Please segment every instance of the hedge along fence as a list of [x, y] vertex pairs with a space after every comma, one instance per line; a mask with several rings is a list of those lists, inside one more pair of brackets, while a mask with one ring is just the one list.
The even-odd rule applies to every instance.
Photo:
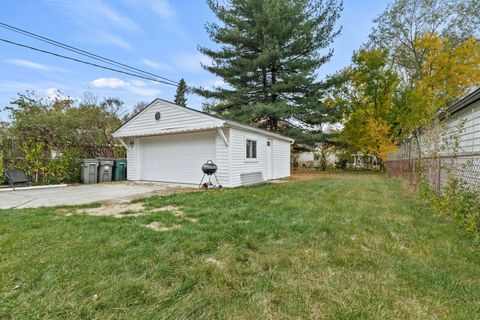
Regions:
[[80, 166], [79, 159], [84, 158], [109, 157], [126, 157], [126, 150], [120, 146], [92, 146], [84, 145], [80, 147], [76, 146], [66, 146], [62, 148], [60, 155], [53, 158], [49, 156], [52, 154], [51, 148], [46, 146], [41, 142], [32, 142], [27, 144], [14, 146], [13, 139], [0, 144], [0, 184], [5, 183], [4, 169], [19, 169], [24, 171], [33, 183], [38, 185], [43, 184], [70, 183], [75, 183], [80, 181]]
[[[19, 169], [24, 171], [33, 183], [38, 185], [45, 184], [70, 183], [75, 183], [80, 181], [80, 171], [79, 160], [75, 157], [73, 152], [67, 152], [54, 159], [37, 158], [33, 159], [27, 157], [23, 158], [3, 159], [0, 169], [3, 165], [3, 169]], [[5, 182], [5, 176], [1, 177], [1, 182]]]
[[5, 178], [4, 164], [3, 153], [4, 152], [0, 151], [0, 185], [4, 183], [6, 179]]
[[476, 232], [480, 232], [480, 152], [475, 153], [465, 153], [445, 155], [440, 155], [433, 157], [427, 157], [420, 159], [415, 158], [409, 159], [392, 159], [387, 161], [387, 173], [391, 176], [401, 178], [410, 182], [415, 188], [420, 190], [420, 195], [423, 200], [444, 214], [452, 216], [462, 221], [468, 230]]
[[472, 190], [480, 190], [480, 153], [465, 153], [454, 155], [441, 155], [434, 157], [426, 157], [420, 160], [416, 158], [409, 159], [387, 160], [387, 171], [391, 176], [403, 178], [411, 182], [411, 185], [418, 186], [422, 178], [426, 182], [435, 190], [440, 193], [448, 184], [449, 180], [454, 179], [458, 180], [468, 188]]

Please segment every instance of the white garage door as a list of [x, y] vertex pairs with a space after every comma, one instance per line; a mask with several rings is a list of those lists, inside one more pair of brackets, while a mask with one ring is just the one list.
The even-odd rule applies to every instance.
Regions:
[[141, 180], [186, 183], [199, 183], [203, 175], [201, 168], [204, 163], [208, 160], [215, 160], [215, 132], [200, 132], [202, 133], [171, 135], [142, 138], [139, 142], [139, 160], [140, 170], [139, 175]]

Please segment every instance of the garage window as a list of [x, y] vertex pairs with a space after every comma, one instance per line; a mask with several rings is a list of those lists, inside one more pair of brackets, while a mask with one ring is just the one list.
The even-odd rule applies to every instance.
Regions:
[[256, 159], [257, 157], [257, 141], [248, 139], [246, 141], [246, 159]]

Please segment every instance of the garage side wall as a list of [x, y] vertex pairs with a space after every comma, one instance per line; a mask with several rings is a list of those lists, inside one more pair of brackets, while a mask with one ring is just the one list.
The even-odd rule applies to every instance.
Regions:
[[211, 159], [217, 164], [218, 170], [216, 174], [220, 184], [225, 187], [230, 187], [230, 130], [227, 128], [222, 128], [224, 134], [228, 142], [228, 146], [226, 145], [224, 139], [217, 130], [215, 141], [215, 145], [216, 159]]
[[[137, 180], [137, 159], [136, 152], [137, 144], [134, 138], [128, 138], [130, 139], [125, 139], [125, 141], [128, 147], [127, 150], [127, 180], [131, 180], [133, 181]], [[129, 143], [133, 143], [132, 145]]]
[[[230, 164], [231, 168], [230, 173], [230, 187], [242, 186], [241, 175], [247, 173], [261, 172], [265, 180], [267, 176], [267, 139], [272, 140], [272, 148], [273, 172], [272, 174], [274, 179], [286, 177], [290, 176], [290, 142], [284, 140], [268, 137], [264, 135], [234, 128], [230, 128]], [[246, 159], [246, 140], [249, 139], [257, 141], [257, 159]]]
[[278, 139], [273, 139], [273, 178], [276, 179], [288, 177], [290, 176], [290, 166], [291, 146], [289, 141], [282, 140]]

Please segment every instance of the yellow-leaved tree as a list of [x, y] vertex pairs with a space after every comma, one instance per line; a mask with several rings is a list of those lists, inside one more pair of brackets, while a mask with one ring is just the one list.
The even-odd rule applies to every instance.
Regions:
[[343, 92], [345, 104], [349, 105], [343, 134], [345, 140], [354, 152], [375, 155], [384, 163], [387, 153], [396, 149], [395, 137], [393, 136], [389, 119], [392, 113], [393, 97], [398, 84], [398, 77], [388, 64], [388, 52], [384, 50], [372, 49], [374, 50], [361, 50], [354, 54], [352, 65], [344, 71], [347, 81], [346, 88]]
[[425, 34], [414, 43], [417, 50], [426, 52], [426, 58], [421, 68], [421, 74], [413, 82], [412, 86], [403, 89], [397, 107], [398, 123], [403, 133], [408, 134], [418, 129], [429, 125], [444, 111], [453, 103], [467, 94], [480, 85], [480, 42], [473, 36], [454, 46], [448, 38]]

